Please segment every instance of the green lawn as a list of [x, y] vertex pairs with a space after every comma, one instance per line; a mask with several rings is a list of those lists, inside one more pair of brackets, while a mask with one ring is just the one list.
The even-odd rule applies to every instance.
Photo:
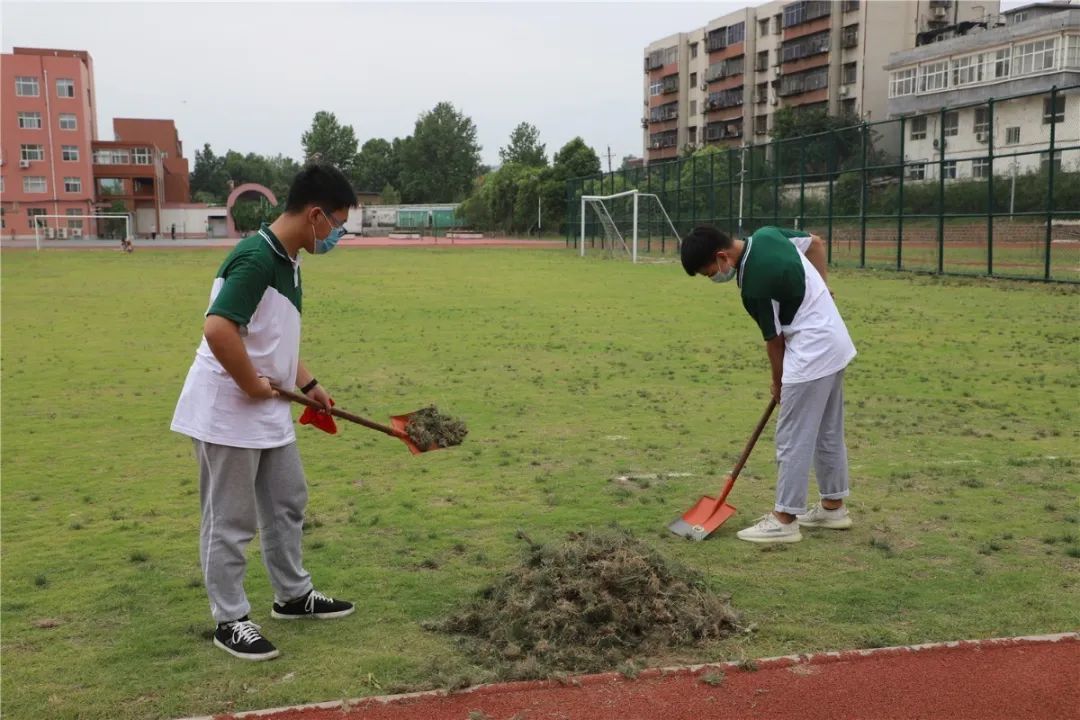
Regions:
[[[340, 622], [281, 624], [269, 619], [271, 592], [253, 543], [248, 585], [256, 620], [284, 653], [278, 661], [247, 665], [213, 648], [206, 636], [212, 626], [198, 568], [198, 479], [188, 440], [167, 430], [173, 406], [196, 345], [210, 282], [224, 251], [4, 252], [2, 259], [2, 586], [3, 712], [9, 718], [162, 718], [316, 701], [482, 679], [447, 639], [421, 629], [517, 561], [522, 527], [537, 541], [560, 539], [568, 531], [619, 523], [662, 552], [704, 572], [758, 630], [732, 641], [641, 661], [652, 664], [753, 657], [838, 648], [1075, 630], [1080, 624], [1079, 287], [918, 277], [890, 272], [836, 271], [830, 281], [860, 352], [846, 379], [855, 526], [850, 532], [808, 531], [803, 543], [769, 550], [739, 542], [732, 534], [771, 507], [774, 475], [771, 430], [764, 436], [731, 498], [740, 513], [706, 543], [690, 544], [666, 533], [665, 524], [719, 484], [767, 401], [768, 375], [760, 337], [738, 301], [736, 288], [688, 279], [677, 264], [631, 265], [561, 250], [340, 249], [329, 258], [305, 258], [304, 358], [344, 408], [379, 419], [432, 402], [467, 421], [472, 433], [461, 448], [413, 457], [400, 442], [350, 424], [333, 438], [306, 427], [297, 430], [311, 488], [306, 563], [321, 590], [358, 601], [358, 613]], [[643, 488], [626, 488], [610, 480], [623, 471], [662, 474]]]

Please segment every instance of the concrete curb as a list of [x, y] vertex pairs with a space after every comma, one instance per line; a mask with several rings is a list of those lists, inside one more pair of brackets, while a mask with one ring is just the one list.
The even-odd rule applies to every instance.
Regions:
[[[370, 696], [352, 699], [239, 712], [212, 716], [193, 716], [179, 720], [213, 720], [227, 718], [239, 720], [271, 716], [278, 713], [317, 709], [324, 710], [340, 709], [345, 710], [364, 704], [389, 704], [419, 698], [477, 694], [492, 694], [529, 689], [539, 690], [567, 685], [580, 686], [616, 681], [629, 681], [626, 677], [616, 671], [571, 677], [564, 681], [554, 680], [520, 681], [479, 685], [457, 691], [434, 690], [392, 695]], [[963, 640], [859, 650], [833, 651], [772, 657], [754, 660], [757, 670], [804, 665], [825, 664], [900, 654], [977, 647], [984, 648], [1034, 645], [1063, 642], [1080, 642], [1080, 632], [1063, 633], [978, 640]], [[644, 679], [679, 673], [694, 674], [706, 670], [733, 672], [743, 670], [741, 662], [722, 662], [646, 669], [638, 674], [635, 679]]]

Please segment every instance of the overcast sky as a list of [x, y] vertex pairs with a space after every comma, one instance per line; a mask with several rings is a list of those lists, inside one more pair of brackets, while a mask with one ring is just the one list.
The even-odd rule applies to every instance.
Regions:
[[525, 120], [537, 126], [550, 154], [578, 134], [603, 157], [609, 145], [617, 167], [623, 154], [641, 155], [642, 51], [652, 40], [704, 25], [707, 21], [745, 6], [746, 2], [558, 3], [189, 3], [4, 2], [0, 6], [3, 52], [22, 46], [88, 50], [94, 61], [101, 139], [111, 139], [111, 117], [175, 118], [187, 157], [193, 162], [195, 149], [208, 142], [218, 154], [228, 149], [302, 158], [300, 138], [317, 110], [329, 110], [355, 129], [360, 144], [372, 137], [389, 138], [411, 134], [417, 115], [445, 99], [470, 116], [477, 125], [484, 163], [494, 164], [514, 125]]

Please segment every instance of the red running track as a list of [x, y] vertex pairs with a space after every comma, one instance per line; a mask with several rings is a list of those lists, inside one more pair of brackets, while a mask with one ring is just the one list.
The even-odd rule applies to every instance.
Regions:
[[[742, 670], [731, 664], [644, 672], [633, 681], [616, 674], [589, 675], [567, 684], [545, 681], [482, 686], [459, 693], [423, 693], [342, 703], [221, 716], [217, 719], [258, 717], [273, 720], [465, 720], [471, 717], [499, 720], [738, 720], [749, 718], [793, 717], [803, 720], [1067, 720], [1080, 718], [1080, 634], [1070, 633], [1056, 636], [965, 642], [761, 660], [756, 671]], [[702, 682], [711, 672], [714, 684]]]

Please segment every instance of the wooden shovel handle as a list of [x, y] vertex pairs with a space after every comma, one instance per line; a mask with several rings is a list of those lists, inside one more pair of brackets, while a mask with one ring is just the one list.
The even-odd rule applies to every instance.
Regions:
[[743, 468], [763, 430], [776, 406], [777, 402], [775, 398], [770, 398], [770, 402], [754, 430], [738, 461], [732, 471], [727, 478], [727, 481], [718, 500], [718, 504], [723, 504], [731, 490], [737, 477]]
[[[334, 407], [330, 411], [331, 415], [356, 423], [391, 436], [401, 438], [404, 434], [390, 427]], [[286, 390], [275, 385], [271, 385], [273, 389], [282, 397], [292, 401], [325, 412], [323, 405], [311, 399], [304, 395]]]

